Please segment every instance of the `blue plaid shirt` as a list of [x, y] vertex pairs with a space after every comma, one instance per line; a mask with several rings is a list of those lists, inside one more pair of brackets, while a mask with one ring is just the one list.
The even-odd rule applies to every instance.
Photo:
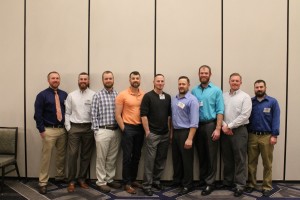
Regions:
[[114, 90], [108, 92], [105, 88], [100, 91], [96, 93], [93, 97], [91, 109], [92, 130], [97, 131], [99, 128], [99, 126], [112, 125], [117, 125], [117, 123], [115, 119], [115, 99], [118, 93]]

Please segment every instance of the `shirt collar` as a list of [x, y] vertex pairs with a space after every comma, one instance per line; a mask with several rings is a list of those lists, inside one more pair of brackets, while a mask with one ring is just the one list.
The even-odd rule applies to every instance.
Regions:
[[[130, 86], [127, 90], [130, 95], [134, 95], [136, 94], [132, 92], [130, 88]], [[140, 96], [141, 94], [141, 90], [139, 88], [138, 91], [137, 96]]]

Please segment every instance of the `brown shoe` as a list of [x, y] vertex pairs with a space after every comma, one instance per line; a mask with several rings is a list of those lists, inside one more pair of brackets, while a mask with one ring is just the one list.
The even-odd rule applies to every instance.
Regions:
[[130, 194], [136, 194], [136, 191], [133, 187], [129, 185], [125, 185], [124, 188], [125, 191]]
[[79, 186], [84, 189], [88, 189], [89, 187], [86, 182], [78, 182]]
[[123, 186], [119, 183], [114, 181], [106, 184], [108, 185], [106, 186], [112, 187], [110, 188], [118, 189], [122, 187]]
[[132, 182], [131, 185], [132, 187], [141, 188], [142, 189], [143, 188], [142, 184], [136, 181]]
[[70, 193], [75, 191], [75, 184], [73, 183], [69, 183], [67, 189], [68, 192]]
[[100, 191], [100, 192], [105, 193], [109, 193], [111, 190], [109, 186], [105, 185], [102, 185], [98, 186], [98, 187]]
[[46, 185], [44, 186], [40, 186], [39, 189], [39, 193], [44, 195], [45, 194], [47, 193], [47, 186]]

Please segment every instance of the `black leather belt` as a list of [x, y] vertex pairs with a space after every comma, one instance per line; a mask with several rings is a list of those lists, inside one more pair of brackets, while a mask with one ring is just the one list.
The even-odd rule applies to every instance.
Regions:
[[45, 125], [45, 127], [50, 128], [64, 128], [64, 125]]
[[199, 122], [200, 125], [203, 125], [211, 123], [216, 122], [216, 119], [212, 119], [210, 120]]
[[253, 134], [258, 135], [267, 135], [272, 133], [269, 132], [265, 132], [261, 131], [263, 132], [259, 132], [255, 131], [257, 132], [252, 132]]
[[110, 126], [99, 126], [99, 128], [111, 130], [115, 130], [118, 129], [118, 126], [114, 126], [108, 125]]

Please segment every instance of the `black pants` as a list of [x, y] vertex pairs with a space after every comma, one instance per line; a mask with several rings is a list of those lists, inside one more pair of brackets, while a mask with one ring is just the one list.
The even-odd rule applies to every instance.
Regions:
[[194, 144], [191, 149], [185, 149], [184, 146], [185, 142], [188, 137], [189, 133], [189, 129], [174, 129], [173, 133], [172, 148], [172, 153], [173, 165], [174, 171], [173, 180], [175, 183], [179, 183], [184, 187], [190, 188], [193, 187], [193, 168], [194, 152], [193, 148]]
[[123, 152], [123, 166], [122, 175], [124, 184], [131, 184], [131, 182], [135, 181], [137, 176], [139, 162], [141, 155], [141, 150], [143, 145], [144, 139], [144, 130], [142, 126], [143, 125], [133, 125], [125, 124], [125, 128], [122, 137], [121, 144]]
[[195, 145], [198, 153], [200, 169], [200, 181], [202, 181], [206, 182], [206, 184], [210, 185], [214, 184], [216, 178], [217, 168], [218, 153], [219, 145], [219, 140], [215, 141], [213, 141], [211, 136], [216, 127], [216, 122], [209, 122], [211, 123], [203, 124], [199, 123], [199, 126], [196, 133], [195, 141]]

